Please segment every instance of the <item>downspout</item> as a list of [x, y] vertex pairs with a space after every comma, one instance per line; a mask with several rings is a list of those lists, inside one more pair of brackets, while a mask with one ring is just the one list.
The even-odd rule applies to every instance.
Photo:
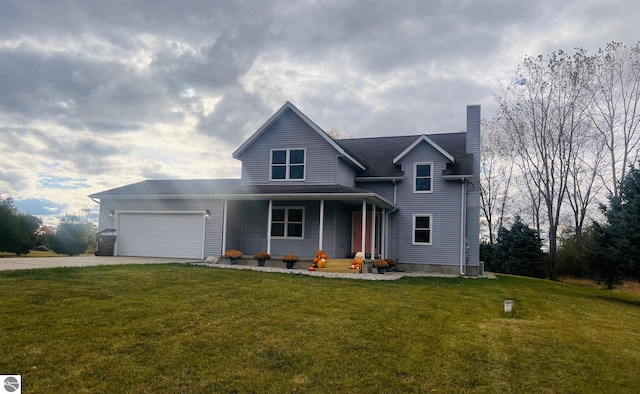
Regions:
[[462, 179], [461, 196], [461, 228], [460, 251], [460, 275], [465, 276], [464, 268], [465, 258], [465, 239], [466, 233], [465, 229], [466, 225], [466, 182], [464, 178]]
[[320, 200], [320, 207], [319, 228], [319, 244], [318, 248], [319, 250], [323, 250], [323, 242], [324, 222], [324, 209], [325, 207], [324, 200]]
[[222, 235], [221, 255], [225, 253], [226, 251], [227, 237], [228, 205], [228, 200], [223, 200], [223, 214]]
[[362, 200], [361, 229], [361, 252], [364, 253], [365, 259], [366, 257], [365, 243], [366, 231], [366, 200]]
[[396, 205], [397, 195], [397, 184], [395, 179], [393, 179], [394, 188], [393, 191], [393, 202], [394, 206]]

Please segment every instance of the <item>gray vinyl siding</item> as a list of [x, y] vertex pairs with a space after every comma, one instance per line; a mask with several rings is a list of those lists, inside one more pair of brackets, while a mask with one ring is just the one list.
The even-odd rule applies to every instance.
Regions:
[[[241, 157], [242, 163], [242, 183], [247, 184], [272, 184], [276, 183], [285, 185], [294, 183], [336, 184], [337, 162], [337, 152], [334, 148], [306, 123], [298, 117], [292, 111], [288, 110], [272, 125], [250, 146], [243, 153]], [[295, 149], [298, 148], [306, 148], [305, 181], [270, 181], [270, 155], [271, 149]]]
[[227, 206], [227, 223], [226, 246], [222, 253], [223, 254], [228, 250], [235, 249], [242, 250], [242, 233], [243, 215], [242, 202], [238, 201], [228, 201]]
[[209, 206], [210, 215], [205, 222], [205, 233], [204, 256], [219, 256], [224, 253], [221, 249], [222, 248], [223, 222], [223, 207], [224, 202], [220, 200], [216, 200], [211, 202]]
[[[460, 222], [461, 200], [461, 183], [457, 181], [445, 181], [441, 175], [446, 165], [446, 158], [426, 143], [422, 143], [401, 160], [401, 167], [404, 172], [404, 181], [397, 183], [397, 205], [400, 209], [393, 214], [393, 226], [396, 230], [397, 235], [390, 253], [404, 263], [452, 265], [460, 264]], [[414, 162], [433, 162], [432, 193], [413, 193]], [[413, 214], [420, 214], [431, 215], [432, 220], [431, 245], [412, 245]]]
[[345, 258], [350, 253], [351, 237], [352, 231], [351, 227], [352, 215], [352, 211], [342, 204], [338, 202], [336, 211], [334, 212], [335, 220], [335, 251], [331, 256], [338, 258]]
[[393, 203], [394, 195], [394, 187], [393, 182], [389, 181], [382, 182], [357, 182], [356, 187], [360, 189], [368, 190], [375, 193], [379, 195], [388, 201], [388, 202]]
[[240, 203], [241, 209], [241, 243], [239, 249], [246, 255], [252, 255], [259, 252], [267, 251], [267, 241], [268, 201], [244, 201]]
[[[336, 233], [335, 229], [336, 225], [335, 221], [336, 219], [336, 201], [325, 201], [324, 206], [324, 216], [323, 239], [322, 250], [326, 253], [331, 257], [336, 257]], [[316, 241], [317, 247], [320, 246]], [[319, 211], [318, 216], [319, 218]]]
[[337, 183], [344, 186], [351, 187], [355, 187], [355, 182], [354, 182], [356, 174], [356, 170], [350, 165], [343, 160], [337, 158]]

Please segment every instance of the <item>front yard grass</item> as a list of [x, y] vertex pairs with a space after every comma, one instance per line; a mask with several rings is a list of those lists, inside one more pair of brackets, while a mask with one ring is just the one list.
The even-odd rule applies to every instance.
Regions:
[[[462, 392], [637, 392], [640, 372], [640, 295], [502, 275], [496, 280], [428, 278], [406, 278], [398, 281], [369, 282], [178, 265], [133, 265], [29, 270], [0, 272], [0, 374], [22, 374], [24, 393], [95, 392], [155, 393], [160, 392], [270, 392], [387, 393]], [[504, 299], [515, 299], [515, 317], [502, 314]]]

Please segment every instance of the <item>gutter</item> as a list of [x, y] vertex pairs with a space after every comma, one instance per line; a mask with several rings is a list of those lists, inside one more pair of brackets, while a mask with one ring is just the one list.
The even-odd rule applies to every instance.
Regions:
[[375, 182], [382, 181], [380, 182], [394, 181], [392, 182], [398, 181], [402, 181], [404, 178], [404, 176], [400, 176], [398, 177], [355, 177], [355, 181], [358, 182]]
[[395, 205], [375, 193], [369, 192], [367, 193], [300, 193], [296, 194], [286, 193], [241, 194], [172, 194], [132, 195], [119, 195], [103, 196], [112, 199], [116, 199], [120, 200], [131, 199], [211, 199], [222, 200], [226, 199], [231, 200], [286, 200], [290, 199], [307, 200], [325, 199], [326, 200], [356, 200], [367, 199], [379, 206], [389, 209], [395, 208]]

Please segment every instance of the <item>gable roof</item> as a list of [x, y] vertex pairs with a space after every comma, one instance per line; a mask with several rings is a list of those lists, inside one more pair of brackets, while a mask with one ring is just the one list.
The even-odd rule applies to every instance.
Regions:
[[273, 124], [288, 110], [292, 111], [295, 114], [337, 151], [355, 166], [364, 171], [365, 167], [356, 159], [345, 151], [318, 126], [296, 107], [288, 101], [273, 115], [248, 139], [238, 148], [233, 152], [232, 157], [238, 159], [246, 149], [250, 146]]
[[447, 152], [441, 147], [428, 137], [424, 134], [422, 134], [409, 146], [401, 153], [393, 159], [393, 163], [395, 164], [414, 149], [418, 145], [422, 142], [426, 142], [434, 148], [449, 160], [452, 162], [456, 162], [453, 156]]
[[421, 141], [423, 136], [428, 139], [430, 144], [438, 146], [440, 152], [447, 157], [453, 158], [445, 171], [446, 175], [472, 174], [469, 168], [473, 156], [466, 153], [466, 133], [460, 132], [458, 133], [431, 134], [427, 137], [423, 135], [417, 135], [363, 138], [336, 140], [339, 145], [365, 165], [366, 169], [357, 174], [357, 178], [402, 178], [404, 173], [394, 160], [401, 155], [406, 155], [411, 148]]

